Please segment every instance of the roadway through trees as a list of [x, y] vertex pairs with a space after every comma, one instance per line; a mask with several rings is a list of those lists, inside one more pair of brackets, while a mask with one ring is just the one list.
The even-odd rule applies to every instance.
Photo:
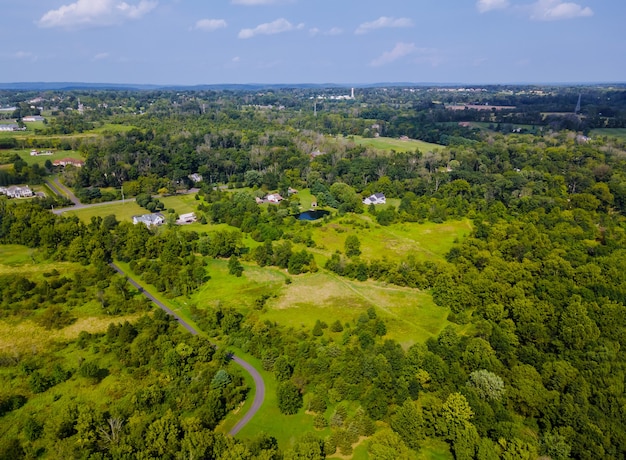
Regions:
[[[243, 417], [228, 433], [232, 436], [236, 435], [252, 418], [259, 410], [264, 400], [265, 392], [265, 385], [262, 377], [258, 371], [248, 362], [238, 357], [233, 355], [232, 360], [250, 374], [253, 379], [254, 383], [256, 389], [252, 405], [248, 411]], [[115, 269], [118, 273], [126, 277], [130, 283], [156, 305], [168, 314], [172, 316], [186, 329], [193, 335], [197, 335], [198, 331], [178, 315], [151, 294], [142, 288], [138, 283], [128, 276], [120, 267], [111, 262], [111, 267]]]

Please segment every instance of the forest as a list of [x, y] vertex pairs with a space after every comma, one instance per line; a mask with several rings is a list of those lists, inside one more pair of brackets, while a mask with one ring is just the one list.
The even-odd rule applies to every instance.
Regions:
[[[97, 216], [69, 207], [68, 197], [47, 193], [37, 198], [0, 200], [0, 458], [355, 459], [623, 459], [626, 455], [625, 341], [626, 333], [626, 141], [620, 129], [626, 121], [624, 87], [488, 87], [481, 91], [444, 91], [440, 88], [360, 88], [354, 101], [329, 99], [345, 90], [300, 88], [257, 91], [145, 91], [97, 90], [0, 92], [0, 105], [15, 105], [14, 119], [36, 112], [47, 120], [22, 132], [0, 134], [0, 185], [64, 183], [85, 204], [103, 203]], [[256, 388], [248, 375], [231, 360], [233, 354], [242, 356], [261, 371], [267, 387], [266, 401], [247, 429], [232, 437], [229, 432]], [[165, 213], [167, 222], [158, 228], [134, 224], [106, 204], [131, 199], [135, 208]], [[54, 166], [50, 160], [28, 158], [31, 148], [49, 148], [84, 159], [84, 167]], [[201, 332], [194, 336], [143, 296], [144, 288], [159, 297]], [[292, 295], [307, 293], [307, 285], [321, 298], [325, 289], [335, 297], [314, 308]], [[183, 203], [198, 216], [197, 224], [175, 225]], [[422, 140], [421, 147], [387, 148], [385, 138]], [[488, 104], [510, 109], [487, 110], [446, 108], [447, 104]], [[297, 218], [314, 205], [329, 214], [312, 222]], [[385, 194], [386, 205], [364, 204], [363, 199], [375, 193]], [[263, 202], [269, 192], [283, 196], [279, 204]], [[126, 269], [126, 277], [110, 268], [113, 261]], [[377, 294], [356, 302], [355, 291]], [[581, 94], [582, 112], [573, 112]], [[40, 109], [27, 102], [40, 97]]]

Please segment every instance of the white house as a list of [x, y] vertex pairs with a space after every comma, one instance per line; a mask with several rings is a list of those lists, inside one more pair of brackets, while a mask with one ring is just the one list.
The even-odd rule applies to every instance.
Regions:
[[10, 186], [8, 187], [0, 187], [0, 194], [4, 194], [11, 198], [25, 198], [34, 196], [33, 191], [27, 186], [22, 187], [18, 186]]
[[179, 217], [176, 222], [178, 224], [184, 224], [196, 222], [197, 218], [194, 212], [190, 212], [192, 213], [188, 213], [179, 215]]
[[158, 213], [153, 213], [151, 214], [146, 214], [139, 216], [133, 216], [133, 224], [143, 223], [148, 227], [155, 226], [159, 226], [165, 222], [165, 218], [162, 214]]
[[363, 200], [363, 204], [368, 205], [372, 204], [377, 205], [386, 203], [386, 198], [384, 194], [382, 193], [376, 193], [372, 195], [368, 197], [367, 197]]
[[201, 175], [197, 173], [193, 173], [188, 176], [194, 183], [201, 182], [203, 179], [202, 175]]
[[0, 131], [15, 131], [19, 130], [19, 126], [16, 124], [0, 124]]

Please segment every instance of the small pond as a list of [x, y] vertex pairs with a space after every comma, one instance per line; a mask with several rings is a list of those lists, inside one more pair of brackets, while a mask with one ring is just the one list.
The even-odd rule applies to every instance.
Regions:
[[297, 219], [300, 220], [312, 221], [320, 219], [329, 214], [330, 214], [329, 211], [323, 210], [308, 210], [310, 211], [303, 212], [298, 215]]

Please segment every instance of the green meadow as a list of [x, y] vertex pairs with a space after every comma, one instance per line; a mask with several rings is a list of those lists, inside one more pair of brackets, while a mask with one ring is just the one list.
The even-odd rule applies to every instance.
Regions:
[[307, 223], [317, 247], [311, 250], [319, 257], [319, 262], [324, 263], [331, 255], [337, 251], [343, 252], [347, 235], [356, 235], [361, 243], [362, 258], [367, 260], [387, 258], [393, 260], [412, 255], [417, 260], [425, 260], [442, 258], [448, 252], [455, 240], [460, 239], [469, 234], [471, 230], [471, 224], [468, 220], [454, 221], [449, 221], [442, 224], [428, 223], [404, 223], [387, 226], [382, 226], [376, 223], [372, 217], [366, 214], [354, 215], [321, 224]]
[[92, 217], [97, 216], [104, 217], [108, 215], [115, 215], [119, 221], [132, 221], [132, 216], [148, 213], [148, 211], [138, 205], [134, 201], [128, 200], [124, 202], [119, 202], [104, 203], [89, 207], [74, 210], [70, 208], [62, 214], [65, 216], [76, 216], [82, 221], [86, 223], [90, 222]]
[[626, 140], [626, 128], [600, 128], [591, 130], [591, 136], [593, 137], [602, 136], [615, 137], [621, 140]]
[[347, 138], [354, 141], [356, 144], [379, 150], [389, 151], [393, 150], [397, 152], [413, 152], [417, 150], [423, 153], [429, 151], [446, 148], [444, 146], [413, 139], [401, 140], [403, 139], [385, 137], [371, 138], [365, 138], [361, 136], [351, 136]]
[[[55, 342], [76, 339], [82, 330], [92, 333], [105, 332], [110, 322], [120, 322], [137, 319], [140, 315], [129, 315], [114, 317], [103, 315], [102, 310], [97, 300], [93, 299], [87, 303], [72, 307], [72, 314], [77, 320], [70, 325], [58, 330], [54, 329], [50, 330], [39, 325], [30, 318], [23, 319], [13, 318], [4, 318], [0, 320], [0, 353], [10, 351], [14, 352], [31, 351], [45, 347]], [[64, 276], [72, 277], [74, 273], [84, 270], [82, 265], [75, 263], [43, 260], [36, 250], [18, 245], [0, 245], [0, 275], [20, 274], [34, 280], [42, 280], [46, 274], [55, 271]]]
[[311, 329], [318, 319], [330, 324], [338, 319], [342, 324], [354, 324], [359, 315], [374, 307], [378, 315], [386, 320], [388, 331], [387, 337], [394, 339], [406, 347], [418, 342], [424, 342], [427, 338], [437, 334], [448, 324], [447, 317], [449, 311], [434, 304], [429, 293], [371, 281], [362, 282], [350, 280], [324, 271], [315, 273], [290, 276], [286, 271], [273, 267], [261, 268], [253, 264], [244, 263], [244, 271], [241, 278], [228, 274], [227, 261], [211, 260], [206, 268], [210, 278], [202, 288], [189, 299], [178, 298], [170, 301], [184, 314], [188, 314], [188, 307], [192, 304], [201, 309], [213, 308], [218, 305], [236, 308], [248, 313], [255, 308], [255, 301], [264, 296], [268, 297], [265, 306], [256, 314], [261, 319], [265, 319], [296, 329]]

